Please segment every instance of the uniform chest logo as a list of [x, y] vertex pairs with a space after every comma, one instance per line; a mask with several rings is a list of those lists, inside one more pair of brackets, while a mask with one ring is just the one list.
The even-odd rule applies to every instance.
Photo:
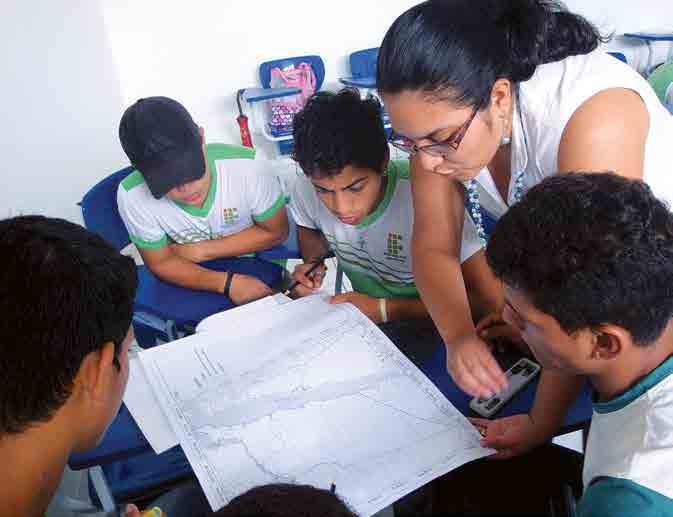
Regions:
[[237, 208], [224, 208], [223, 210], [224, 220], [225, 224], [234, 224], [238, 222], [239, 217]]
[[390, 232], [387, 238], [387, 249], [385, 254], [387, 258], [401, 261], [406, 260], [407, 256], [405, 252], [405, 248], [404, 239], [402, 235], [398, 233]]

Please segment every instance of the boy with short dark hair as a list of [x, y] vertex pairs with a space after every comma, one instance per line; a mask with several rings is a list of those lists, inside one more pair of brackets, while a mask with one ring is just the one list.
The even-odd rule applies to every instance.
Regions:
[[3, 384], [0, 394], [0, 461], [4, 467], [0, 474], [0, 516], [42, 516], [58, 484], [70, 453], [95, 447], [119, 409], [128, 377], [128, 348], [133, 338], [131, 324], [136, 284], [136, 267], [132, 259], [121, 255], [101, 238], [70, 222], [38, 216], [23, 216], [0, 221], [0, 310], [3, 316], [0, 322], [0, 374]]
[[[290, 209], [298, 227], [298, 239], [304, 263], [296, 267], [293, 277], [301, 283], [293, 294], [300, 296], [308, 294], [321, 285], [325, 267], [318, 268], [310, 277], [305, 273], [329, 248], [335, 253], [339, 264], [351, 282], [354, 291], [334, 296], [332, 303], [351, 302], [375, 323], [430, 318], [415, 286], [411, 250], [413, 213], [408, 160], [390, 161], [388, 145], [381, 117], [381, 105], [375, 98], [361, 99], [357, 91], [345, 89], [337, 93], [320, 92], [309, 98], [305, 107], [294, 119], [294, 157], [306, 176], [297, 180], [290, 202]], [[497, 307], [498, 286], [486, 266], [481, 242], [470, 219], [466, 217], [461, 254], [463, 270], [473, 302], [474, 317], [478, 318]]]
[[[287, 236], [288, 228], [284, 197], [278, 179], [266, 171], [263, 162], [247, 159], [227, 159], [228, 154], [221, 144], [205, 144], [204, 133], [181, 104], [167, 97], [151, 97], [141, 99], [127, 109], [120, 122], [119, 137], [123, 148], [136, 170], [121, 182], [117, 195], [119, 210], [130, 236], [150, 270], [165, 281], [189, 288], [222, 293], [238, 305], [271, 294], [270, 286], [255, 276], [236, 272], [232, 266], [227, 271], [216, 271], [200, 266], [200, 262], [226, 257], [236, 257], [266, 249], [283, 242]], [[281, 281], [282, 267], [250, 257], [256, 268], [266, 271], [265, 275]]]
[[226, 506], [214, 514], [214, 517], [352, 517], [357, 517], [336, 494], [326, 490], [320, 489], [307, 485], [285, 484], [270, 484], [253, 488], [231, 500]]
[[[647, 184], [607, 173], [593, 174], [564, 174], [551, 177], [531, 189], [520, 202], [510, 208], [498, 222], [487, 248], [487, 259], [496, 275], [504, 281], [506, 302], [503, 318], [518, 330], [544, 368], [588, 377], [597, 395], [586, 451], [583, 476], [585, 491], [578, 510], [579, 516], [673, 516], [673, 335], [673, 216], [666, 205], [654, 197]], [[534, 436], [530, 415], [518, 415], [493, 421], [475, 420], [485, 434], [484, 445], [505, 451]]]

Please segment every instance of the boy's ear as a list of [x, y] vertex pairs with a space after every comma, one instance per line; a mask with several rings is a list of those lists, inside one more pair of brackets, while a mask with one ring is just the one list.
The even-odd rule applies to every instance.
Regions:
[[592, 331], [593, 334], [591, 354], [591, 359], [604, 360], [610, 360], [615, 358], [628, 347], [634, 345], [630, 334], [622, 328], [614, 325], [603, 325]]
[[109, 383], [110, 375], [116, 374], [115, 359], [115, 346], [113, 342], [109, 341], [100, 348], [87, 354], [81, 364], [76, 379], [77, 384], [82, 388], [84, 392], [89, 398], [96, 399], [106, 398], [106, 394], [109, 389]]
[[205, 132], [204, 127], [200, 126], [199, 127], [199, 133], [201, 138], [201, 142], [202, 146], [205, 146]]

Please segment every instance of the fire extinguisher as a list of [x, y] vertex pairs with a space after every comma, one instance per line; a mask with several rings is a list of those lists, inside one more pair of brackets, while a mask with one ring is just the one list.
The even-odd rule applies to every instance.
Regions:
[[243, 113], [241, 103], [241, 98], [245, 90], [241, 89], [237, 91], [236, 99], [239, 112], [239, 115], [236, 120], [239, 126], [241, 141], [243, 145], [249, 147], [253, 147], [251, 136], [248, 123], [248, 117]]

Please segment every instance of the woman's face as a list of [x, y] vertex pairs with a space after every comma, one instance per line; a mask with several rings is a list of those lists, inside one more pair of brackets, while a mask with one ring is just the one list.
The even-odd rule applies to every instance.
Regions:
[[446, 101], [432, 99], [426, 92], [406, 90], [397, 94], [385, 94], [383, 98], [386, 110], [389, 114], [395, 133], [421, 147], [446, 141], [455, 141], [456, 136], [462, 132], [462, 138], [455, 150], [445, 146], [447, 151], [438, 156], [434, 156], [422, 150], [418, 150], [418, 158], [425, 170], [448, 176], [459, 181], [464, 181], [474, 178], [482, 168], [490, 163], [499, 147], [502, 137], [506, 130], [506, 117], [492, 104], [472, 117], [475, 108], [454, 105]]

